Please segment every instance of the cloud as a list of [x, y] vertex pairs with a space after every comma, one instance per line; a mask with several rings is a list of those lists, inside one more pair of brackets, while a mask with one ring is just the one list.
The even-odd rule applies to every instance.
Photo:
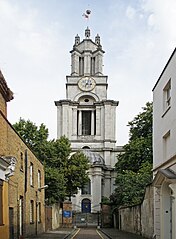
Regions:
[[128, 6], [126, 10], [126, 15], [129, 19], [133, 19], [135, 17], [136, 11], [133, 7], [129, 6]]
[[161, 0], [143, 0], [142, 8], [145, 14], [149, 14], [148, 19], [149, 28], [151, 25], [153, 26], [164, 36], [166, 33], [166, 36], [172, 40], [173, 36], [175, 39], [176, 35], [176, 34], [174, 22], [176, 22], [176, 1], [174, 0], [167, 1]]
[[21, 115], [22, 118], [29, 119], [38, 124], [45, 123], [50, 130], [51, 137], [56, 137], [56, 120], [54, 119], [56, 110], [54, 104], [54, 100], [56, 100], [60, 97], [64, 98], [65, 92], [63, 91], [65, 80], [67, 65], [62, 63], [67, 61], [66, 51], [65, 46], [67, 43], [64, 38], [64, 34], [59, 34], [60, 25], [57, 21], [48, 22], [44, 22], [40, 11], [34, 7], [23, 6], [9, 1], [0, 0], [0, 30], [2, 38], [1, 39], [0, 50], [1, 54], [0, 59], [0, 66], [7, 81], [9, 86], [14, 93], [15, 99], [8, 104], [8, 115], [9, 119], [12, 123], [17, 122]]
[[[1, 54], [0, 59], [0, 66], [7, 81], [9, 86], [15, 93], [15, 99], [9, 103], [9, 118], [12, 123], [18, 120], [20, 116], [31, 119], [35, 123], [45, 123], [49, 129], [52, 136], [56, 134], [56, 109], [53, 101], [65, 98], [65, 75], [70, 74], [70, 56], [68, 52], [72, 47], [74, 41], [74, 37], [77, 33], [82, 37], [87, 24], [82, 17], [82, 10], [86, 8], [81, 0], [79, 0], [70, 5], [70, 1], [53, 1], [31, 0], [30, 2], [13, 0], [0, 0], [0, 25], [1, 39], [0, 50]], [[105, 71], [103, 72], [109, 76], [108, 98], [120, 101], [117, 111], [117, 132], [118, 142], [123, 143], [127, 140], [128, 130], [126, 124], [139, 112], [146, 102], [152, 99], [152, 89], [156, 81], [175, 46], [176, 38], [175, 24], [176, 20], [176, 0], [167, 1], [163, 0], [136, 0], [132, 1], [114, 0], [103, 1], [101, 5], [93, 3], [92, 13], [90, 21], [91, 29], [91, 37], [94, 38], [92, 31], [97, 31], [100, 35], [103, 48], [106, 52], [104, 59]], [[78, 10], [81, 5], [81, 11]]]

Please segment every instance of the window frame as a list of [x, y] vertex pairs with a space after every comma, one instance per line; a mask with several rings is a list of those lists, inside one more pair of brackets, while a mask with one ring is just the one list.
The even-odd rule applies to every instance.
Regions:
[[34, 200], [30, 200], [30, 211], [29, 215], [30, 219], [30, 224], [33, 224], [34, 222]]
[[31, 161], [30, 163], [30, 186], [33, 187], [34, 185], [34, 165]]
[[38, 189], [41, 188], [41, 172], [42, 171], [38, 170]]
[[41, 202], [38, 202], [38, 206], [37, 204], [38, 208], [37, 215], [37, 219], [38, 223], [41, 223]]
[[90, 110], [82, 110], [82, 135], [85, 136], [91, 135], [91, 126], [92, 122], [91, 121], [91, 117], [92, 111]]
[[164, 114], [171, 106], [171, 78], [170, 78], [163, 89], [163, 108]]
[[22, 151], [20, 154], [20, 170], [23, 171], [24, 171], [24, 157]]
[[171, 135], [171, 131], [169, 129], [166, 134], [165, 132], [165, 135], [163, 135], [163, 162], [167, 161], [169, 158], [169, 153], [168, 155], [169, 151], [170, 142], [171, 138], [170, 140]]

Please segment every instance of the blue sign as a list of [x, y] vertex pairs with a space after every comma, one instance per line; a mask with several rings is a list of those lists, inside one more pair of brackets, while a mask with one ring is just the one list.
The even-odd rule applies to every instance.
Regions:
[[63, 217], [67, 218], [71, 217], [71, 211], [63, 211]]

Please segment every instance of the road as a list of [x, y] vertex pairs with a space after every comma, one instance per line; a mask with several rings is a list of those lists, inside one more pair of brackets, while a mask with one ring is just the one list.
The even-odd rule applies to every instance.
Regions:
[[72, 235], [71, 239], [105, 239], [109, 238], [107, 237], [101, 233], [101, 232], [97, 230], [92, 228], [88, 229], [89, 228], [84, 229], [86, 228], [80, 228], [82, 229], [78, 229], [74, 234], [75, 235]]
[[96, 228], [79, 228], [75, 229], [71, 228], [60, 228], [57, 230], [49, 231], [36, 236], [36, 235], [25, 237], [27, 239], [32, 239], [30, 238], [37, 239], [45, 239], [43, 238], [50, 239], [55, 239], [53, 238], [60, 239], [105, 239], [110, 239], [108, 238], [115, 239], [145, 239], [144, 237], [130, 233], [121, 231], [117, 230], [119, 229], [111, 228], [101, 228], [100, 230], [96, 230]]

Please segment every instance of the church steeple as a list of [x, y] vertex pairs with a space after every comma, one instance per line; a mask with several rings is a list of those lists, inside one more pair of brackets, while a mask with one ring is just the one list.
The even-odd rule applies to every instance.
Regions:
[[100, 36], [97, 34], [94, 42], [90, 37], [90, 29], [87, 27], [85, 30], [85, 38], [81, 42], [78, 33], [75, 38], [75, 44], [73, 45], [73, 49], [71, 52], [70, 50], [72, 63], [71, 66], [71, 75], [74, 76], [98, 76], [103, 75], [103, 56], [104, 52], [100, 43]]
[[86, 39], [89, 38], [90, 38], [90, 30], [87, 26], [87, 29], [85, 31], [85, 35]]
[[79, 45], [80, 41], [80, 38], [78, 34], [75, 36], [75, 44], [76, 46]]
[[[89, 205], [89, 210], [93, 213], [99, 211], [102, 197], [108, 197], [113, 193], [114, 187], [114, 180], [115, 176], [114, 172], [114, 168], [116, 161], [116, 154], [121, 151], [115, 146], [116, 138], [115, 139], [116, 128], [116, 108], [119, 102], [107, 99], [108, 76], [103, 74], [103, 56], [104, 52], [100, 43], [100, 36], [97, 34], [93, 40], [88, 26], [83, 33], [83, 39], [80, 40], [79, 34], [75, 37], [72, 50], [70, 51], [71, 55], [71, 74], [66, 76], [66, 99], [57, 101], [55, 103], [57, 107], [57, 131], [58, 129], [57, 136], [59, 138], [64, 135], [70, 140], [73, 154], [74, 153], [80, 150], [86, 149], [90, 152], [91, 158], [89, 171], [90, 185], [91, 191], [80, 190], [72, 200], [73, 210], [80, 211], [84, 212], [85, 202]], [[86, 10], [86, 19], [91, 12]]]
[[100, 45], [100, 36], [97, 34], [96, 38], [95, 36], [95, 41], [96, 45]]

